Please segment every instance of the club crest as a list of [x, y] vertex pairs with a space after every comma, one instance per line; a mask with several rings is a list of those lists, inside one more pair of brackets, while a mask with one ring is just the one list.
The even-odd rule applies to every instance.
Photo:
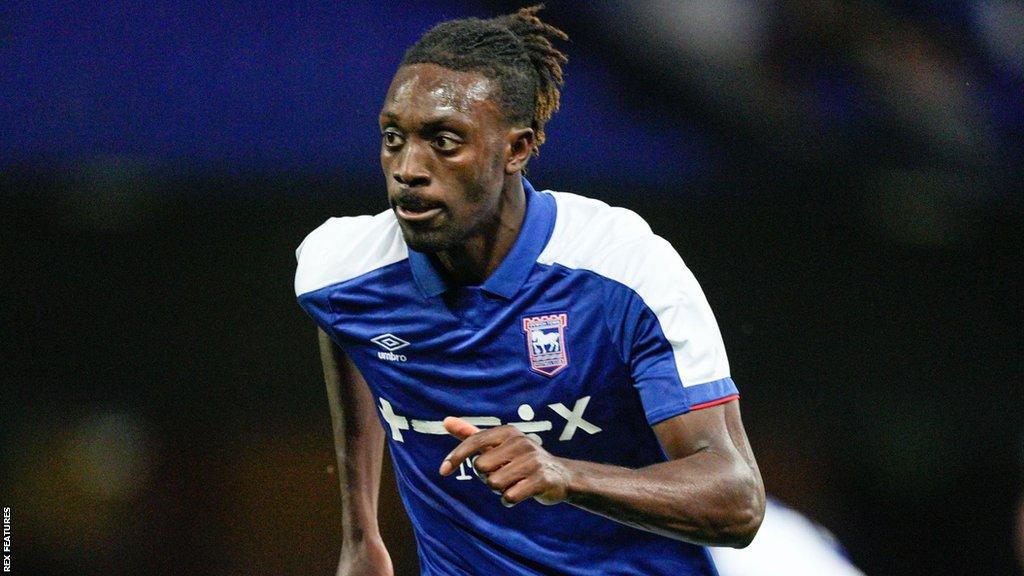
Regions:
[[568, 366], [568, 358], [566, 349], [565, 328], [567, 324], [567, 313], [557, 313], [547, 315], [527, 317], [523, 317], [523, 330], [525, 335], [530, 362], [531, 370], [549, 377], [556, 374]]

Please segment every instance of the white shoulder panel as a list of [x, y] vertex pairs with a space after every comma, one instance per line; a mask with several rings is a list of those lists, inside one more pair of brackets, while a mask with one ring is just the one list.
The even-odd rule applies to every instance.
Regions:
[[407, 258], [408, 250], [393, 212], [389, 210], [373, 216], [364, 216], [331, 218], [308, 235], [296, 250], [297, 268], [295, 279], [295, 291], [298, 296], [330, 285], [351, 279]]
[[647, 223], [637, 214], [627, 209], [611, 207], [603, 202], [568, 193], [552, 192], [557, 204], [557, 218], [551, 239], [538, 259], [541, 264], [558, 264], [574, 269], [588, 270], [629, 287], [638, 294], [659, 320], [662, 331], [671, 344], [682, 382], [687, 386], [715, 381], [729, 376], [729, 366], [719, 328], [701, 287], [669, 242], [653, 233]]

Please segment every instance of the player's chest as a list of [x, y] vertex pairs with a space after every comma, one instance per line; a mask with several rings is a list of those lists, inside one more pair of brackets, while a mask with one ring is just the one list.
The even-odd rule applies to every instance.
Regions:
[[337, 326], [347, 344], [346, 349], [364, 372], [402, 378], [445, 376], [478, 387], [499, 381], [522, 380], [530, 382], [546, 382], [565, 374], [591, 374], [615, 362], [601, 306], [597, 302], [583, 304], [567, 298], [534, 298], [511, 301], [490, 295], [478, 289], [452, 290], [428, 305], [415, 302], [341, 320]]
[[548, 430], [588, 409], [586, 398], [604, 398], [622, 393], [627, 374], [614, 346], [610, 344], [604, 309], [599, 299], [582, 298], [578, 290], [560, 290], [556, 283], [528, 291], [512, 301], [475, 289], [452, 290], [428, 303], [413, 298], [377, 309], [374, 314], [351, 314], [336, 323], [350, 354], [376, 395], [412, 414], [421, 414], [426, 422], [435, 415], [458, 415], [485, 418], [488, 424], [520, 422], [530, 431], [546, 426]]

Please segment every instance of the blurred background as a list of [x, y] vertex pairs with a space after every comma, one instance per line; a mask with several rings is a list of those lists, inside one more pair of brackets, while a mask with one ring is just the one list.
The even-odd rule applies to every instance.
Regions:
[[[340, 543], [339, 499], [328, 412], [312, 324], [293, 300], [294, 247], [328, 216], [385, 210], [376, 115], [401, 54], [431, 25], [446, 18], [498, 15], [527, 4], [495, 1], [15, 2], [0, 3], [0, 326], [2, 505], [12, 507], [14, 573], [136, 575], [333, 574]], [[1013, 549], [1013, 516], [1023, 483], [1024, 394], [1021, 388], [1021, 277], [1024, 134], [1024, 3], [1004, 1], [659, 0], [582, 3], [549, 0], [543, 18], [571, 34], [562, 109], [548, 125], [549, 141], [529, 167], [534, 186], [590, 195], [637, 211], [674, 244], [700, 280], [718, 318], [742, 396], [746, 425], [770, 492], [833, 531], [868, 575], [1021, 574]], [[381, 504], [382, 527], [400, 575], [417, 570], [411, 533], [388, 472]]]

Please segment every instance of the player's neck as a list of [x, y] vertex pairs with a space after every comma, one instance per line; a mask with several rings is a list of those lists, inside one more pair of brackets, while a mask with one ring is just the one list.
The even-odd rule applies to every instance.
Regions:
[[471, 237], [462, 245], [457, 248], [437, 253], [437, 258], [447, 272], [456, 283], [462, 285], [478, 285], [483, 283], [498, 267], [510, 251], [517, 238], [525, 217], [526, 199], [521, 177], [509, 178], [509, 183], [502, 192], [496, 217], [484, 227], [480, 233]]

